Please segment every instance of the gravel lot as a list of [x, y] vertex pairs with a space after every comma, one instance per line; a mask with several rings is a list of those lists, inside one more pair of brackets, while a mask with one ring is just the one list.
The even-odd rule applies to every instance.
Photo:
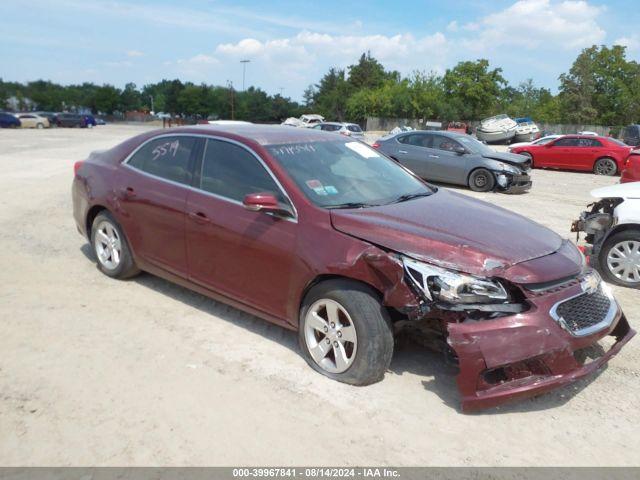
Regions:
[[[383, 382], [369, 387], [352, 387], [333, 382], [313, 372], [298, 354], [295, 334], [147, 274], [127, 282], [111, 280], [97, 271], [85, 240], [77, 234], [72, 217], [70, 191], [73, 164], [95, 149], [106, 148], [142, 131], [143, 127], [109, 125], [88, 130], [65, 129], [0, 131], [0, 191], [1, 300], [0, 305], [0, 465], [395, 465], [637, 465], [640, 448], [640, 349], [637, 337], [597, 376], [538, 398], [472, 415], [460, 414], [453, 374], [438, 355], [409, 344], [400, 347]], [[466, 193], [524, 214], [570, 238], [569, 223], [590, 200], [588, 190], [618, 181], [586, 174], [535, 170], [533, 191], [522, 196]], [[640, 327], [640, 292], [616, 288], [616, 293], [634, 328]]]

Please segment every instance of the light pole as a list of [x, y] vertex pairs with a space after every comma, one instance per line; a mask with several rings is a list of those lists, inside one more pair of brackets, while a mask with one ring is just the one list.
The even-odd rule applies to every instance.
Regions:
[[242, 60], [239, 62], [242, 63], [243, 67], [243, 73], [242, 90], [245, 91], [245, 84], [246, 66], [249, 62], [250, 64], [250, 60], [246, 59]]
[[153, 95], [149, 95], [151, 102], [151, 114], [153, 114], [155, 113], [154, 104], [154, 100]]

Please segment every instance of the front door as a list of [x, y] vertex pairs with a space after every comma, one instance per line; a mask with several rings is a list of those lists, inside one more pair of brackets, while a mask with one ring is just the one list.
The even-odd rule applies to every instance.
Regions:
[[429, 162], [432, 167], [434, 172], [437, 172], [437, 180], [444, 182], [465, 185], [467, 184], [467, 169], [468, 155], [455, 152], [456, 148], [463, 148], [460, 143], [448, 136], [433, 134], [431, 138], [430, 148], [428, 148]]
[[196, 189], [189, 192], [187, 200], [186, 236], [189, 277], [192, 281], [231, 298], [250, 305], [276, 317], [285, 318], [291, 272], [296, 244], [297, 220], [270, 215], [245, 209], [241, 204], [246, 194], [262, 192], [274, 192], [281, 202], [291, 205], [279, 186], [255, 153], [242, 145], [224, 140], [208, 139], [199, 177], [196, 181]]

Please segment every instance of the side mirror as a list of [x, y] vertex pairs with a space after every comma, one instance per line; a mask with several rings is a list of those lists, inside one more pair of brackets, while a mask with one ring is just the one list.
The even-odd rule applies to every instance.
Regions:
[[453, 151], [457, 154], [459, 155], [463, 155], [463, 154], [467, 153], [467, 151], [464, 147], [460, 146], [456, 146]]
[[284, 206], [279, 202], [274, 194], [267, 192], [261, 192], [257, 193], [252, 193], [245, 196], [243, 200], [243, 207], [251, 211], [268, 213], [279, 216], [288, 217], [293, 217], [293, 213], [288, 206]]

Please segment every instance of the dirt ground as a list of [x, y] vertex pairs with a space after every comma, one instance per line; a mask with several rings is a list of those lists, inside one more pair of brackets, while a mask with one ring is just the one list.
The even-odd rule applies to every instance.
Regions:
[[[298, 354], [295, 334], [150, 275], [124, 282], [111, 280], [97, 271], [85, 240], [76, 232], [71, 212], [70, 189], [73, 163], [95, 149], [107, 148], [143, 130], [142, 126], [108, 126], [85, 130], [68, 129], [0, 131], [0, 262], [0, 465], [395, 465], [637, 465], [640, 448], [640, 340], [635, 338], [600, 374], [542, 397], [471, 415], [460, 414], [454, 377], [439, 355], [408, 344], [397, 350], [389, 372], [380, 384], [359, 388], [336, 383], [313, 372]], [[570, 238], [569, 223], [590, 200], [589, 190], [618, 181], [586, 174], [535, 170], [533, 190], [527, 195], [469, 194], [522, 213]], [[618, 288], [614, 289], [634, 328], [640, 327], [640, 292]]]

